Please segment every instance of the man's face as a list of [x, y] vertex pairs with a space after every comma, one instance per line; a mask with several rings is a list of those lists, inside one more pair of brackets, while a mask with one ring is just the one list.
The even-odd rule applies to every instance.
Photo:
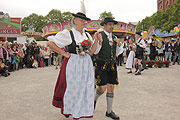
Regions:
[[135, 35], [136, 39], [139, 39], [140, 37], [141, 36], [137, 34]]
[[114, 28], [114, 22], [109, 22], [105, 24], [104, 25], [105, 32], [106, 31], [110, 33], [112, 33], [112, 32]]

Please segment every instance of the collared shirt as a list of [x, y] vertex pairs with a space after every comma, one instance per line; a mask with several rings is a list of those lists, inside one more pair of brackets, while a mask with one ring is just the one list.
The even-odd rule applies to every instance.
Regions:
[[141, 38], [139, 38], [136, 42], [141, 44], [139, 46], [143, 48], [146, 48], [146, 45], [143, 39]]
[[113, 34], [106, 31], [103, 32], [107, 35], [107, 36], [109, 40], [109, 41], [113, 41], [112, 35]]

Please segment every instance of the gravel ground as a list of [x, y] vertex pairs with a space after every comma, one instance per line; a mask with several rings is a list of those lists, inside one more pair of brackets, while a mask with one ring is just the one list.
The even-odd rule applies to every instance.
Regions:
[[[168, 68], [152, 68], [148, 70], [143, 71], [142, 76], [135, 76], [133, 72], [133, 74], [127, 74], [127, 70], [123, 67], [118, 67], [118, 72], [119, 76], [120, 86], [115, 88], [115, 97], [113, 105], [113, 111], [121, 117], [121, 120], [180, 120], [180, 65], [175, 65]], [[39, 68], [37, 69], [25, 69], [14, 72], [13, 71], [9, 77], [0, 76], [0, 120], [72, 120], [71, 117], [67, 119], [60, 114], [60, 109], [53, 107], [51, 103], [54, 89], [59, 70], [54, 67]], [[94, 113], [94, 117], [86, 120], [112, 120], [106, 117], [105, 118], [106, 104], [106, 99], [104, 93], [99, 99], [97, 103], [96, 109]]]

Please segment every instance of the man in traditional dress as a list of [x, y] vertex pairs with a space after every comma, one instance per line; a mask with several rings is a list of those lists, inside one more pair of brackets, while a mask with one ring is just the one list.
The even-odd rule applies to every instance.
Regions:
[[136, 41], [136, 53], [135, 58], [137, 58], [137, 62], [138, 68], [137, 73], [134, 75], [141, 75], [141, 71], [143, 71], [144, 70], [141, 63], [142, 59], [144, 54], [143, 55], [144, 51], [144, 50], [146, 46], [144, 40], [142, 38], [141, 32], [136, 32], [136, 36], [135, 36], [137, 40]]
[[[97, 63], [95, 77], [96, 75], [96, 82], [97, 86], [99, 86], [95, 94], [95, 101], [94, 108], [95, 108], [97, 100], [106, 90], [107, 88], [106, 100], [107, 98], [107, 107], [106, 116], [116, 120], [118, 120], [120, 119], [118, 115], [117, 115], [112, 111], [112, 107], [114, 96], [114, 85], [115, 85], [119, 84], [117, 76], [117, 69], [116, 60], [116, 56], [120, 55], [123, 51], [123, 47], [121, 47], [121, 45], [120, 41], [116, 36], [112, 34], [113, 29], [115, 24], [119, 23], [110, 17], [108, 17], [104, 19], [104, 20], [101, 24], [101, 26], [104, 26], [104, 31], [98, 32], [94, 34], [99, 34], [100, 37], [98, 38], [95, 37], [95, 39], [100, 39], [97, 41], [100, 41], [94, 54], [96, 54], [97, 58], [96, 63]], [[97, 35], [96, 35], [94, 36], [99, 36]]]

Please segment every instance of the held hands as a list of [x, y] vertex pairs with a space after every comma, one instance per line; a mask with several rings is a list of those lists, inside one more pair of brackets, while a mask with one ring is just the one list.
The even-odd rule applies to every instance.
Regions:
[[102, 36], [100, 32], [96, 32], [94, 35], [94, 37], [95, 41], [99, 41], [99, 45], [102, 45]]
[[69, 52], [65, 52], [63, 56], [67, 58], [70, 58], [71, 54]]
[[121, 44], [120, 39], [116, 38], [114, 39], [113, 39], [118, 45], [120, 47], [122, 43]]

